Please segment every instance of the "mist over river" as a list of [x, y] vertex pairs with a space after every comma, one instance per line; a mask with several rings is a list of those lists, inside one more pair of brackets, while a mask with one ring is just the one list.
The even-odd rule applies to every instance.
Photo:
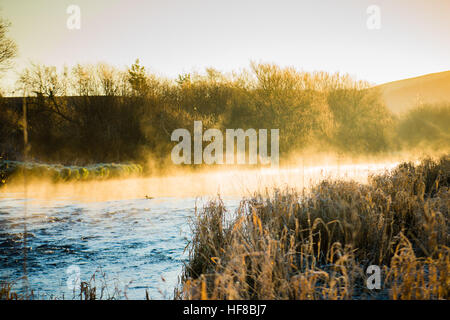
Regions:
[[177, 175], [162, 177], [58, 185], [31, 183], [24, 194], [24, 186], [20, 184], [9, 186], [0, 192], [0, 280], [12, 281], [16, 291], [21, 292], [25, 282], [22, 278], [24, 258], [23, 242], [24, 226], [27, 230], [27, 277], [29, 287], [37, 298], [77, 298], [68, 285], [73, 268], [79, 268], [81, 281], [94, 281], [97, 286], [97, 296], [100, 297], [100, 288], [106, 284], [105, 296], [114, 294], [115, 287], [121, 291], [118, 298], [145, 299], [147, 289], [150, 299], [171, 299], [187, 255], [184, 250], [190, 238], [189, 220], [194, 217], [196, 207], [200, 209], [209, 200], [220, 194], [227, 208], [232, 212], [237, 208], [242, 197], [267, 188], [288, 186], [297, 188], [306, 187], [326, 178], [354, 179], [364, 183], [369, 174], [381, 173], [397, 164], [389, 163], [293, 167], [282, 169], [234, 170]]

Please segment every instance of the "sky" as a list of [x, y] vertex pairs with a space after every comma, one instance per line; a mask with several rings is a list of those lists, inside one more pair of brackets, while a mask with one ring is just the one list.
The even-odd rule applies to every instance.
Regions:
[[[203, 70], [208, 66], [226, 72], [248, 67], [250, 61], [275, 63], [281, 66], [292, 66], [300, 70], [309, 71], [319, 70], [348, 73], [360, 80], [367, 80], [376, 84], [437, 72], [450, 70], [450, 0], [231, 0], [4, 0], [0, 0], [0, 15], [12, 23], [9, 34], [17, 43], [19, 51], [14, 70], [5, 75], [3, 81], [12, 83], [18, 70], [32, 62], [58, 66], [88, 63], [106, 62], [121, 68], [131, 65], [137, 57], [149, 71], [168, 77], [175, 77], [180, 73]], [[80, 7], [80, 29], [69, 29], [66, 24], [71, 15], [66, 12], [70, 4]], [[373, 4], [379, 8], [379, 19], [367, 10]], [[378, 29], [368, 28], [368, 21], [375, 22]]]

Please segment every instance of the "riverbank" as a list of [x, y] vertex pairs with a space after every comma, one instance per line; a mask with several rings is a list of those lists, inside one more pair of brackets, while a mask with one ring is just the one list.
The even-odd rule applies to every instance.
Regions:
[[[243, 199], [237, 211], [231, 214], [220, 199], [214, 200], [197, 213], [192, 225], [193, 237], [189, 245], [189, 261], [185, 266], [176, 295], [178, 299], [389, 299], [450, 299], [449, 205], [450, 201], [450, 157], [446, 156], [436, 161], [425, 159], [420, 164], [402, 163], [390, 172], [371, 177], [368, 184], [360, 184], [354, 181], [324, 180], [304, 194], [297, 190], [288, 188], [262, 193]], [[370, 277], [374, 270], [380, 271], [376, 277]]]
[[[53, 297], [70, 299], [74, 294], [64, 289], [68, 275], [65, 270], [72, 265], [80, 266], [84, 282], [90, 284], [76, 291], [75, 298], [108, 298], [100, 294], [103, 284], [89, 283], [90, 276], [100, 267], [108, 277], [122, 280], [118, 287], [132, 299], [145, 299], [147, 287], [151, 298], [157, 297], [161, 288], [168, 294], [162, 298], [196, 299], [448, 299], [449, 287], [449, 225], [448, 220], [450, 161], [449, 156], [436, 160], [424, 160], [420, 163], [338, 165], [227, 172], [207, 172], [175, 177], [52, 183], [46, 190], [43, 184], [29, 186], [28, 197], [24, 200], [22, 193], [2, 193], [0, 221], [5, 227], [0, 236], [0, 252], [3, 256], [2, 279], [19, 279], [22, 275], [23, 241], [23, 224], [27, 222], [27, 243], [31, 248], [27, 255], [32, 289]], [[379, 265], [381, 289], [367, 289], [369, 265]], [[15, 286], [11, 288], [5, 283], [3, 298], [14, 298]], [[196, 196], [185, 198], [177, 191], [187, 189]], [[26, 203], [29, 217], [24, 221], [23, 208]], [[120, 299], [127, 297], [114, 295], [109, 298]], [[89, 296], [96, 287], [97, 295]], [[176, 193], [177, 197], [162, 197]], [[23, 192], [23, 184], [16, 191]], [[197, 195], [204, 195], [201, 202]], [[7, 277], [10, 271], [15, 277]]]
[[122, 178], [127, 178], [139, 176], [143, 175], [143, 167], [139, 164], [128, 163], [122, 164], [110, 163], [106, 164], [102, 163], [86, 166], [66, 166], [59, 164], [47, 164], [35, 162], [27, 162], [4, 160], [0, 160], [0, 170], [3, 176], [1, 185], [13, 180], [23, 178], [25, 175], [29, 180], [43, 179], [48, 180], [54, 183], [63, 182], [85, 181], [102, 180]]

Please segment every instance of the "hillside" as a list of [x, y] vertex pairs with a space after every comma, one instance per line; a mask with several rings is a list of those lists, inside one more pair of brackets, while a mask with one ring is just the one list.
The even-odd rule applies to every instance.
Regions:
[[381, 90], [386, 103], [389, 109], [393, 112], [397, 114], [407, 111], [413, 107], [419, 102], [426, 103], [450, 102], [450, 71], [444, 71], [446, 72], [435, 73], [407, 79], [386, 83], [378, 86]]

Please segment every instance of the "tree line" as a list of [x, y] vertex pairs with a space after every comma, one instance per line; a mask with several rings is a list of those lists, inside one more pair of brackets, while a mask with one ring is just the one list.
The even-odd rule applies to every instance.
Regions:
[[[191, 73], [180, 75], [175, 81], [149, 74], [138, 60], [124, 71], [103, 63], [96, 65], [80, 65], [58, 71], [56, 67], [33, 64], [21, 73], [17, 86], [27, 98], [29, 139], [31, 147], [30, 154], [43, 161], [66, 161], [96, 162], [138, 160], [149, 155], [162, 160], [168, 156], [173, 143], [170, 139], [171, 132], [179, 127], [192, 130], [194, 120], [202, 121], [205, 128], [280, 129], [280, 153], [285, 154], [317, 146], [324, 149], [346, 152], [381, 152], [389, 147], [388, 131], [392, 121], [392, 116], [381, 101], [379, 93], [366, 83], [353, 80], [346, 75], [317, 72], [312, 73], [298, 71], [292, 68], [282, 68], [276, 65], [252, 63], [248, 70], [225, 74], [209, 67], [204, 73]], [[3, 98], [1, 103], [2, 147], [13, 150], [16, 145], [20, 151], [22, 109], [23, 99]]]
[[[104, 162], [144, 161], [150, 156], [161, 164], [169, 160], [172, 147], [171, 134], [175, 129], [184, 128], [192, 131], [194, 121], [202, 121], [204, 129], [216, 128], [224, 131], [228, 128], [279, 129], [280, 159], [300, 151], [329, 151], [344, 154], [373, 154], [425, 146], [435, 148], [449, 147], [449, 135], [450, 105], [420, 106], [404, 116], [394, 116], [387, 108], [378, 89], [363, 81], [358, 81], [345, 74], [321, 72], [307, 72], [267, 63], [251, 63], [248, 68], [226, 74], [210, 67], [204, 71], [181, 74], [175, 79], [160, 77], [150, 72], [137, 60], [131, 66], [121, 69], [102, 63], [60, 68], [33, 63], [20, 72], [16, 92], [21, 98], [4, 97], [0, 98], [0, 153], [14, 160], [21, 160], [23, 148], [23, 102], [27, 107], [27, 124], [31, 159], [52, 163], [81, 164]], [[0, 71], [8, 68], [17, 50], [13, 41], [5, 37], [8, 25], [3, 19], [0, 23]]]

